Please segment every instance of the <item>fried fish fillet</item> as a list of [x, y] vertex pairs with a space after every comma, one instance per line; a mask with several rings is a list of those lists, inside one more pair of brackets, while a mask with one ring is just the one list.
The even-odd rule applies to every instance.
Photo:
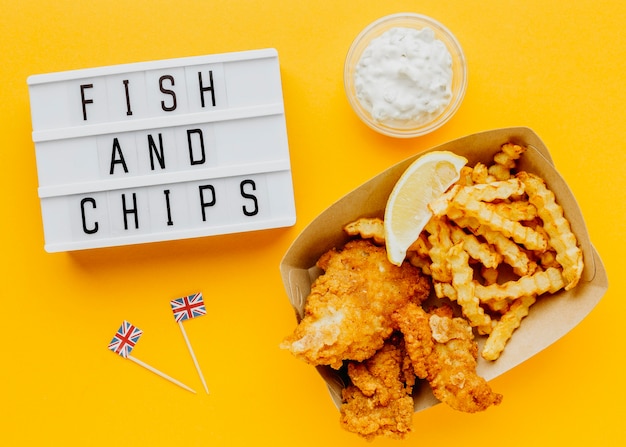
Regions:
[[435, 397], [456, 410], [472, 413], [484, 410], [501, 402], [503, 395], [493, 392], [486, 380], [478, 375], [476, 371], [478, 351], [472, 328], [464, 318], [453, 317], [451, 310], [446, 307], [427, 313], [419, 306], [411, 303], [394, 313], [393, 317], [404, 336], [407, 351], [417, 372], [424, 371]]
[[430, 282], [419, 270], [408, 263], [396, 267], [388, 261], [385, 249], [365, 240], [358, 239], [347, 243], [341, 250], [330, 250], [319, 258], [317, 265], [325, 272], [315, 280], [305, 304], [304, 315], [292, 334], [283, 340], [281, 347], [290, 351], [297, 357], [313, 365], [329, 365], [336, 369], [340, 368], [344, 360], [362, 361], [370, 357], [383, 346], [384, 342], [392, 333], [394, 324], [391, 318], [392, 313], [409, 302], [420, 303], [427, 298], [430, 292]]
[[404, 337], [405, 344], [405, 348], [412, 362], [414, 371], [416, 376], [422, 379], [428, 378], [428, 360], [432, 353], [434, 346], [434, 342], [429, 324], [429, 315], [421, 306], [410, 303], [393, 313], [392, 318]]
[[372, 357], [362, 362], [348, 362], [348, 374], [353, 383], [342, 390], [343, 403], [340, 409], [340, 423], [343, 428], [359, 435], [368, 440], [372, 440], [379, 435], [396, 439], [403, 439], [411, 431], [414, 406], [411, 394], [415, 379], [410, 359], [406, 353], [401, 337], [393, 336]]

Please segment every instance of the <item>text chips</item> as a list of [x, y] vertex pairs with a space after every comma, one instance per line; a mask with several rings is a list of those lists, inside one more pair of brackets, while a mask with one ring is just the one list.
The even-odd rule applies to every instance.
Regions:
[[295, 223], [295, 208], [278, 55], [274, 49], [259, 50], [112, 66], [31, 76], [28, 80], [46, 250], [52, 252], [170, 240], [290, 226]]

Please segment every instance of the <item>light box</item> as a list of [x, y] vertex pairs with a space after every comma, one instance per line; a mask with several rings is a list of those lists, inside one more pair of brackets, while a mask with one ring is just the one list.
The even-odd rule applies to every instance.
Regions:
[[113, 66], [30, 76], [28, 80], [33, 130], [46, 251], [55, 252], [206, 236], [289, 226], [295, 224], [295, 207], [278, 56], [274, 48]]

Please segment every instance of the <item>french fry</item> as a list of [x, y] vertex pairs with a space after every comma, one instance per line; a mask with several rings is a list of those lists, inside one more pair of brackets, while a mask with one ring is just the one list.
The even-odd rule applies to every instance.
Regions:
[[548, 189], [543, 180], [536, 176], [522, 171], [517, 177], [526, 185], [529, 201], [535, 205], [549, 237], [550, 245], [556, 250], [556, 259], [563, 267], [563, 275], [566, 281], [565, 291], [575, 287], [582, 275], [583, 265], [582, 252], [572, 231], [569, 222], [565, 219], [562, 207], [557, 204], [553, 192]]
[[465, 165], [467, 166], [462, 167], [460, 173], [460, 177], [456, 184], [462, 186], [470, 186], [474, 184], [474, 181], [472, 180], [473, 168], [469, 166]]
[[503, 165], [497, 164], [493, 164], [495, 165], [490, 166], [488, 170], [489, 175], [498, 180], [508, 180], [511, 176], [511, 170]]
[[349, 223], [344, 226], [344, 231], [351, 236], [359, 236], [366, 239], [372, 239], [376, 244], [381, 245], [385, 243], [384, 228], [383, 220], [379, 218], [360, 218], [355, 221]]
[[517, 178], [500, 181], [496, 181], [468, 186], [460, 188], [453, 201], [457, 205], [464, 206], [466, 202], [472, 200], [476, 201], [491, 202], [498, 200], [508, 199], [513, 196], [519, 196], [524, 193], [524, 184]]
[[495, 313], [504, 314], [509, 308], [510, 303], [509, 300], [484, 300], [486, 301], [481, 301], [481, 305]]
[[474, 167], [472, 174], [472, 179], [473, 183], [478, 184], [483, 184], [492, 182], [496, 180], [496, 178], [489, 174], [487, 166], [481, 163], [477, 163]]
[[[451, 283], [438, 282], [434, 282], [434, 289], [435, 293], [438, 298], [447, 298], [453, 301], [457, 301], [458, 295], [456, 290]], [[494, 299], [490, 300], [486, 300], [480, 301], [480, 304], [485, 306], [495, 312], [503, 313], [509, 308], [509, 301], [505, 299]], [[476, 287], [478, 283], [474, 282], [474, 287]]]
[[[483, 280], [483, 285], [488, 285], [497, 284], [499, 274], [499, 270], [496, 268], [488, 268], [482, 265], [481, 272], [481, 276]], [[481, 303], [493, 312], [500, 313], [502, 314], [508, 310], [509, 306], [508, 300], [486, 300]]]
[[511, 266], [516, 274], [520, 276], [531, 274], [535, 271], [536, 265], [528, 256], [522, 248], [513, 241], [505, 236], [501, 233], [493, 230], [477, 221], [476, 219], [466, 217], [455, 220], [462, 227], [470, 229], [475, 234], [481, 236], [501, 254], [504, 262]]
[[486, 286], [480, 285], [476, 285], [475, 292], [480, 301], [497, 300], [506, 300], [515, 299], [527, 295], [540, 295], [547, 292], [554, 293], [565, 286], [565, 282], [561, 270], [554, 268], [549, 268], [543, 271], [539, 271], [532, 275], [525, 276], [518, 279], [509, 281], [502, 284], [494, 284]]
[[540, 233], [529, 227], [521, 225], [520, 223], [503, 217], [487, 207], [485, 203], [477, 200], [469, 199], [457, 204], [458, 193], [454, 201], [456, 205], [462, 207], [464, 211], [468, 216], [473, 217], [480, 223], [489, 227], [493, 230], [501, 232], [505, 237], [513, 239], [517, 243], [524, 246], [530, 250], [546, 251], [548, 244], [546, 238]]
[[452, 206], [452, 202], [457, 193], [463, 188], [461, 185], [456, 184], [451, 187], [443, 194], [434, 200], [429, 203], [428, 206], [433, 215], [439, 217], [445, 216], [449, 213]]
[[515, 165], [515, 161], [519, 159], [524, 152], [525, 152], [527, 147], [516, 144], [510, 142], [508, 143], [504, 143], [501, 147], [501, 151], [494, 156], [494, 163], [510, 166], [512, 169]]
[[497, 268], [489, 268], [485, 266], [482, 266], [481, 271], [481, 275], [484, 281], [484, 285], [488, 285], [497, 283], [499, 272]]
[[495, 154], [494, 159], [493, 157], [494, 163], [489, 168], [489, 174], [491, 175], [499, 180], [504, 180], [510, 178], [511, 172], [516, 166], [516, 162], [526, 149], [526, 147], [511, 143], [506, 143], [501, 146], [501, 151]]
[[409, 247], [407, 251], [414, 252], [423, 257], [427, 257], [429, 255], [430, 247], [426, 233], [422, 232], [416, 241]]
[[529, 202], [519, 200], [521, 201], [506, 202], [502, 202], [495, 204], [490, 203], [485, 205], [490, 209], [507, 219], [520, 222], [521, 221], [531, 221], [537, 217], [537, 208]]
[[428, 240], [431, 246], [429, 253], [431, 260], [431, 270], [432, 278], [436, 281], [447, 282], [451, 282], [452, 276], [450, 269], [447, 262], [447, 253], [453, 244], [450, 233], [450, 228], [446, 218], [433, 217], [426, 225], [425, 230], [429, 233]]
[[448, 252], [448, 262], [452, 275], [452, 285], [456, 292], [457, 298], [457, 303], [461, 306], [463, 314], [468, 320], [471, 326], [477, 328], [479, 333], [484, 334], [490, 333], [491, 329], [491, 319], [480, 305], [479, 299], [475, 296], [475, 289], [476, 285], [473, 279], [473, 271], [469, 264], [469, 256], [463, 248], [463, 244], [460, 243], [453, 246]]
[[540, 254], [538, 258], [538, 262], [540, 263], [541, 267], [545, 269], [549, 267], [562, 268], [556, 259], [556, 252], [552, 250], [548, 250]]
[[500, 200], [507, 199], [514, 195], [518, 196], [524, 193], [524, 186], [522, 182], [517, 179], [510, 179], [506, 181], [502, 181], [486, 183], [479, 183], [468, 186], [454, 185], [442, 195], [430, 203], [429, 207], [435, 216], [442, 216], [448, 214], [450, 210], [456, 208], [465, 209], [468, 202], [492, 202], [495, 200]]
[[515, 166], [516, 162], [520, 157], [526, 149], [526, 147], [511, 143], [506, 143], [501, 146], [501, 151], [495, 154], [493, 159], [495, 164], [502, 165], [512, 170]]
[[535, 295], [527, 295], [519, 298], [514, 301], [507, 312], [503, 314], [499, 321], [495, 324], [484, 345], [481, 354], [484, 359], [491, 361], [498, 359], [504, 349], [506, 344], [513, 334], [513, 333], [521, 324], [522, 319], [528, 315], [530, 307], [537, 301]]
[[453, 301], [457, 301], [457, 293], [451, 283], [445, 282], [434, 281], [433, 286], [436, 296], [441, 299], [443, 298], [447, 298]]
[[410, 264], [420, 269], [425, 275], [432, 276], [431, 265], [430, 258], [421, 256], [417, 252], [413, 251], [411, 252], [407, 252], [407, 259]]
[[452, 242], [456, 244], [462, 243], [463, 247], [470, 257], [479, 261], [485, 266], [489, 268], [496, 268], [503, 261], [503, 256], [494, 249], [488, 244], [480, 241], [477, 237], [472, 234], [465, 233], [461, 228], [455, 225], [450, 225], [450, 234]]

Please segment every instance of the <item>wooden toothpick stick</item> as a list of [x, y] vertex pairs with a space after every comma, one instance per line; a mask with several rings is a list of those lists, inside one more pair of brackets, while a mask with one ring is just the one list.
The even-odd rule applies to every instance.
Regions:
[[175, 379], [162, 372], [140, 360], [130, 355], [127, 356], [128, 359], [145, 368], [159, 376], [173, 383], [186, 390], [196, 394], [196, 391], [186, 385]]
[[206, 382], [184, 328], [183, 325], [183, 321], [194, 318], [199, 316], [206, 315], [206, 308], [203, 299], [202, 292], [171, 300], [170, 303], [174, 316], [175, 320], [178, 324], [201, 381], [206, 392], [208, 395], [209, 391]]
[[181, 321], [178, 323], [188, 349], [193, 361], [204, 388], [207, 394], [210, 394], [204, 377], [192, 347], [190, 343], [183, 325]]

